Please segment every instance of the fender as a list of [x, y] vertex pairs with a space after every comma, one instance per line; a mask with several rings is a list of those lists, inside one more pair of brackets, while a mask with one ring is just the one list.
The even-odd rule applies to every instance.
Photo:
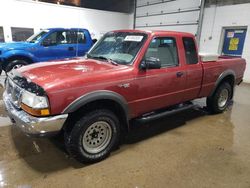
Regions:
[[210, 97], [212, 96], [219, 85], [224, 78], [228, 76], [233, 76], [234, 80], [234, 84], [232, 85], [235, 85], [236, 76], [234, 71], [230, 69], [228, 70], [227, 70], [221, 73], [217, 80], [216, 79], [215, 85], [209, 96]]
[[128, 122], [129, 118], [129, 109], [128, 104], [124, 97], [117, 93], [112, 91], [104, 90], [98, 90], [100, 91], [96, 91], [88, 93], [80, 97], [75, 100], [64, 109], [62, 113], [64, 113], [64, 114], [73, 112], [77, 110], [86, 104], [92, 102], [99, 100], [108, 99], [113, 101], [119, 104], [123, 110], [126, 116], [126, 119]]
[[3, 60], [4, 58], [6, 61], [9, 57], [10, 58], [14, 56], [22, 56], [30, 59], [34, 62], [36, 62], [37, 59], [36, 58], [32, 53], [28, 52], [25, 50], [10, 50], [6, 52], [2, 55]]

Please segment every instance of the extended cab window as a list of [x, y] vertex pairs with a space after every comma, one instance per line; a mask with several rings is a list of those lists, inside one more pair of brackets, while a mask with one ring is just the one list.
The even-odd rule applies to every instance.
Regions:
[[193, 38], [189, 37], [184, 37], [183, 40], [184, 47], [185, 51], [186, 61], [187, 64], [194, 64], [198, 63], [198, 57], [195, 43]]
[[160, 60], [162, 68], [163, 67], [169, 67], [178, 66], [178, 56], [177, 51], [176, 42], [174, 38], [166, 37], [160, 37], [153, 39], [150, 44], [145, 56], [146, 56], [146, 58], [152, 57], [157, 58]]
[[86, 39], [85, 35], [83, 31], [67, 31], [65, 34], [66, 40], [68, 45], [69, 44], [74, 44], [78, 43], [82, 44], [86, 43]]

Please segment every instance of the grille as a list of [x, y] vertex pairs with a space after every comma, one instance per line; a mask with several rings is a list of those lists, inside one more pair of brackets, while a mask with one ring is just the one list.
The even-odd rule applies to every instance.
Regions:
[[12, 104], [13, 103], [15, 107], [20, 108], [21, 101], [21, 97], [23, 89], [18, 86], [9, 78], [8, 77], [6, 84], [6, 90], [7, 92], [11, 97], [12, 102], [11, 100]]

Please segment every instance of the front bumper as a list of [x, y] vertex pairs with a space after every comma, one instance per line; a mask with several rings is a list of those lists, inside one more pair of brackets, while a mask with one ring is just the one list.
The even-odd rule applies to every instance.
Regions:
[[3, 97], [3, 99], [7, 113], [13, 123], [18, 127], [26, 134], [32, 136], [37, 136], [41, 137], [46, 136], [57, 133], [62, 129], [63, 125], [66, 120], [68, 116], [68, 114], [64, 114], [55, 116], [47, 117], [43, 117], [41, 118], [32, 116], [28, 114], [24, 111], [16, 108], [11, 102], [10, 97], [6, 92], [4, 92]]

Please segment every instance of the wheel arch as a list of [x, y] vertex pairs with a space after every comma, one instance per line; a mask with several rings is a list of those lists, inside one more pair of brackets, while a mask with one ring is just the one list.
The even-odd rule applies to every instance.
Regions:
[[124, 97], [117, 93], [112, 91], [100, 90], [102, 91], [95, 91], [84, 95], [80, 97], [74, 101], [63, 110], [63, 113], [68, 114], [83, 113], [88, 111], [89, 110], [93, 110], [97, 108], [106, 108], [110, 110], [116, 114], [121, 122], [122, 126], [122, 128], [126, 131], [130, 130], [129, 129], [129, 118], [130, 120], [129, 109], [128, 104]]
[[216, 80], [214, 89], [212, 91], [209, 96], [210, 97], [214, 94], [216, 90], [222, 83], [227, 82], [231, 85], [232, 89], [232, 94], [231, 99], [233, 96], [235, 83], [236, 77], [235, 72], [232, 70], [228, 70], [226, 71], [225, 71], [222, 73], [220, 75], [217, 80]]
[[33, 63], [34, 62], [32, 58], [26, 55], [15, 55], [11, 56], [7, 57], [9, 58], [5, 58], [5, 60], [2, 66], [3, 70], [5, 70], [7, 66], [11, 61], [18, 60], [23, 60], [27, 62], [29, 64]]

